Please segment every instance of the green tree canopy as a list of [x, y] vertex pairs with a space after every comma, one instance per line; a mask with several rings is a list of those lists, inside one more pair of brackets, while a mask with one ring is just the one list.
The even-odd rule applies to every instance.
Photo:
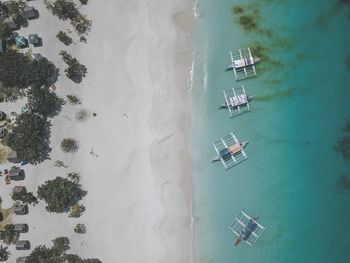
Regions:
[[61, 213], [66, 212], [80, 200], [85, 196], [87, 192], [81, 189], [81, 185], [77, 182], [74, 182], [66, 178], [56, 177], [55, 179], [46, 181], [43, 185], [39, 186], [37, 192], [38, 198], [45, 201], [47, 205], [46, 207], [47, 211], [52, 212]]
[[27, 263], [102, 263], [99, 259], [82, 259], [78, 256], [73, 254], [66, 254], [69, 249], [69, 239], [66, 237], [59, 237], [53, 240], [53, 245], [50, 249], [45, 246], [39, 246], [34, 249], [28, 257]]
[[0, 238], [5, 244], [9, 245], [13, 243], [17, 234], [16, 233], [14, 229], [14, 225], [12, 224], [8, 224], [6, 225], [5, 225], [4, 229], [0, 231]]
[[11, 132], [9, 132], [5, 138], [5, 143], [12, 149], [17, 152], [17, 155], [20, 160], [25, 160], [32, 164], [36, 164], [42, 161], [47, 158], [50, 149], [48, 145], [48, 139], [49, 134], [48, 123], [44, 119], [44, 118], [34, 113], [29, 112], [25, 112], [17, 116], [17, 117]]
[[6, 100], [14, 100], [19, 95], [20, 91], [31, 86], [39, 87], [50, 83], [55, 81], [55, 77], [59, 73], [54, 64], [44, 57], [38, 60], [32, 60], [26, 55], [22, 53], [12, 50], [7, 50], [9, 51], [0, 54], [0, 95]]
[[28, 106], [33, 112], [38, 113], [42, 115], [46, 118], [47, 117], [52, 117], [56, 115], [61, 109], [62, 104], [63, 105], [64, 101], [63, 99], [57, 96], [55, 92], [51, 91], [50, 90], [49, 88], [45, 86], [39, 87], [34, 86], [29, 89], [27, 93], [28, 105]]
[[12, 32], [8, 25], [2, 22], [0, 22], [0, 40], [3, 40], [10, 37]]

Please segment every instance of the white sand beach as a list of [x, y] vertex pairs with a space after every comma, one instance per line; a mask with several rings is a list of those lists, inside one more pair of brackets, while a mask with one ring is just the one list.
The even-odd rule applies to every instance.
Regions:
[[[81, 98], [82, 104], [78, 106], [64, 105], [60, 114], [52, 119], [51, 138], [51, 159], [36, 166], [28, 165], [23, 167], [26, 174], [25, 180], [6, 185], [1, 177], [0, 189], [4, 207], [12, 206], [8, 194], [14, 185], [25, 185], [29, 191], [34, 191], [46, 180], [61, 176], [71, 171], [80, 173], [83, 187], [89, 192], [82, 202], [87, 207], [83, 216], [76, 219], [70, 218], [65, 214], [53, 214], [46, 212], [42, 201], [35, 207], [30, 206], [28, 216], [13, 216], [13, 222], [29, 224], [29, 232], [21, 235], [21, 239], [30, 240], [32, 248], [41, 244], [51, 245], [51, 239], [60, 236], [68, 236], [71, 241], [71, 252], [85, 258], [91, 257], [98, 258], [104, 263], [125, 262], [177, 262], [192, 262], [192, 193], [189, 155], [187, 151], [187, 128], [190, 117], [187, 96], [188, 76], [192, 60], [190, 33], [193, 22], [192, 0], [173, 0], [169, 1], [155, 0], [119, 0], [89, 1], [88, 5], [80, 8], [92, 21], [92, 29], [87, 38], [87, 44], [81, 43], [68, 22], [59, 20], [47, 11], [41, 0], [27, 2], [39, 10], [40, 18], [29, 22], [29, 27], [18, 31], [26, 36], [30, 33], [38, 33], [43, 40], [43, 47], [33, 48], [34, 53], [40, 53], [54, 62], [61, 72], [56, 86], [57, 93], [64, 98], [68, 94], [75, 94]], [[88, 68], [88, 74], [81, 84], [76, 84], [65, 77], [63, 63], [58, 54], [60, 50], [66, 50]], [[64, 154], [59, 147], [60, 141], [66, 137], [78, 138], [80, 148], [76, 154]], [[57, 31], [71, 29], [75, 43], [67, 47], [56, 39]], [[1, 110], [8, 112], [19, 111], [22, 102], [3, 104]], [[88, 120], [80, 121], [75, 118], [76, 112], [84, 108], [91, 114]], [[11, 245], [9, 262], [14, 262], [17, 256], [28, 255], [29, 251], [16, 251]], [[73, 230], [75, 223], [84, 223], [88, 229], [86, 234], [76, 234]], [[69, 168], [54, 167], [55, 160], [62, 160]], [[3, 164], [0, 169], [9, 168], [11, 164]], [[93, 150], [96, 155], [89, 154]], [[93, 118], [92, 113], [98, 114]]]

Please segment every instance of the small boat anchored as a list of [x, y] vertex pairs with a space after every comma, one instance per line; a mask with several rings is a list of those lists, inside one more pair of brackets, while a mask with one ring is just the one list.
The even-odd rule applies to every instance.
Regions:
[[266, 228], [257, 222], [259, 215], [258, 215], [254, 217], [253, 218], [248, 215], [242, 210], [241, 210], [239, 214], [234, 220], [232, 224], [230, 226], [231, 231], [237, 236], [237, 238], [235, 242], [235, 246], [236, 246], [242, 241], [243, 241], [248, 244], [248, 245], [253, 246], [255, 243], [260, 237]]
[[212, 162], [221, 161], [221, 162], [226, 170], [247, 159], [248, 157], [244, 150], [245, 146], [247, 145], [249, 141], [246, 141], [240, 142], [237, 138], [233, 132], [231, 132], [231, 133], [221, 138], [217, 141], [213, 143], [214, 148], [217, 154], [212, 160]]
[[239, 49], [232, 51], [230, 51], [231, 62], [232, 63], [227, 66], [226, 70], [233, 70], [236, 80], [241, 80], [249, 78], [256, 76], [257, 72], [256, 74], [255, 64], [259, 62], [261, 58], [255, 57], [254, 58], [249, 47], [246, 48]]
[[223, 92], [225, 100], [225, 103], [221, 104], [218, 108], [220, 109], [227, 108], [231, 117], [235, 117], [242, 114], [250, 111], [250, 107], [249, 102], [254, 98], [251, 96], [247, 95], [244, 86], [242, 85], [241, 87], [233, 88], [229, 90], [224, 90]]

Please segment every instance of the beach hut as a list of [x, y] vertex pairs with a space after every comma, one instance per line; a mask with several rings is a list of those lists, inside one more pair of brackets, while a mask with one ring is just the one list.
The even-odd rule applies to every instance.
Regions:
[[14, 224], [14, 231], [18, 233], [24, 233], [28, 232], [28, 225], [26, 224]]
[[4, 53], [6, 50], [6, 44], [5, 40], [1, 39], [0, 40], [0, 53]]
[[14, 151], [10, 151], [12, 152], [9, 152], [7, 156], [7, 160], [12, 163], [19, 163], [19, 161], [17, 157], [17, 153]]
[[40, 42], [39, 38], [37, 34], [30, 34], [29, 37], [29, 43], [35, 46], [38, 46]]
[[10, 0], [6, 1], [3, 1], [2, 5], [3, 3], [3, 5], [6, 9], [9, 15], [10, 14], [11, 14], [15, 12], [16, 10], [16, 1]]
[[1, 127], [0, 128], [0, 139], [4, 138], [7, 132], [7, 130], [5, 128]]
[[16, 259], [16, 263], [24, 263], [28, 262], [28, 258], [26, 257], [20, 257]]
[[30, 249], [30, 242], [27, 240], [20, 240], [22, 241], [17, 241], [15, 242], [15, 246], [17, 250], [26, 250]]
[[2, 111], [0, 111], [0, 121], [2, 121], [6, 119], [6, 113]]
[[21, 204], [17, 203], [16, 203], [13, 208], [14, 213], [17, 215], [24, 215], [28, 213], [28, 206], [26, 205]]
[[32, 53], [31, 56], [32, 59], [38, 61], [42, 58], [41, 54], [37, 53]]
[[26, 187], [24, 186], [16, 186], [13, 188], [13, 192], [12, 190], [13, 194], [15, 194], [26, 193], [27, 191]]
[[12, 18], [8, 18], [4, 20], [4, 23], [8, 25], [8, 27], [12, 30], [17, 30], [18, 28], [18, 26]]
[[24, 178], [24, 170], [23, 170], [16, 166], [12, 166], [9, 172], [9, 176], [11, 180], [23, 180]]
[[18, 35], [16, 36], [15, 37], [15, 42], [17, 47], [19, 48], [23, 48], [27, 46], [28, 44], [27, 39], [25, 37]]
[[25, 6], [23, 10], [24, 16], [28, 19], [32, 19], [36, 18], [37, 14], [36, 15], [36, 11], [33, 7], [29, 6]]

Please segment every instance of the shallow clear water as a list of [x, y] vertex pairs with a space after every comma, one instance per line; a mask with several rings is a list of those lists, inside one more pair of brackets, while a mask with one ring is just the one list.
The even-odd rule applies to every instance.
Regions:
[[[333, 147], [343, 135], [343, 129], [350, 114], [350, 69], [346, 62], [350, 52], [350, 30], [349, 7], [335, 0], [307, 1], [298, 0], [266, 1], [199, 0], [196, 8], [197, 18], [196, 47], [192, 93], [193, 101], [192, 130], [192, 150], [194, 194], [195, 246], [197, 262], [349, 262], [350, 236], [347, 226], [350, 221], [350, 191], [338, 186], [340, 176], [349, 172], [349, 165]], [[229, 61], [229, 49], [257, 45], [267, 48], [263, 53], [267, 56], [257, 68], [259, 77], [238, 83], [234, 81], [233, 73], [223, 71]], [[241, 140], [251, 140], [246, 149], [249, 159], [226, 172], [219, 163], [208, 163], [215, 153], [210, 143], [233, 130]], [[234, 237], [228, 227], [241, 208], [252, 215], [260, 213], [260, 221], [267, 229], [253, 249], [244, 244], [233, 248]], [[223, 102], [222, 90], [244, 84], [248, 93], [254, 96], [250, 113], [230, 120], [227, 110], [218, 110], [217, 105]], [[260, 17], [256, 30], [246, 31], [236, 23], [238, 17], [231, 12], [231, 8], [239, 4], [250, 14], [256, 9]]]

